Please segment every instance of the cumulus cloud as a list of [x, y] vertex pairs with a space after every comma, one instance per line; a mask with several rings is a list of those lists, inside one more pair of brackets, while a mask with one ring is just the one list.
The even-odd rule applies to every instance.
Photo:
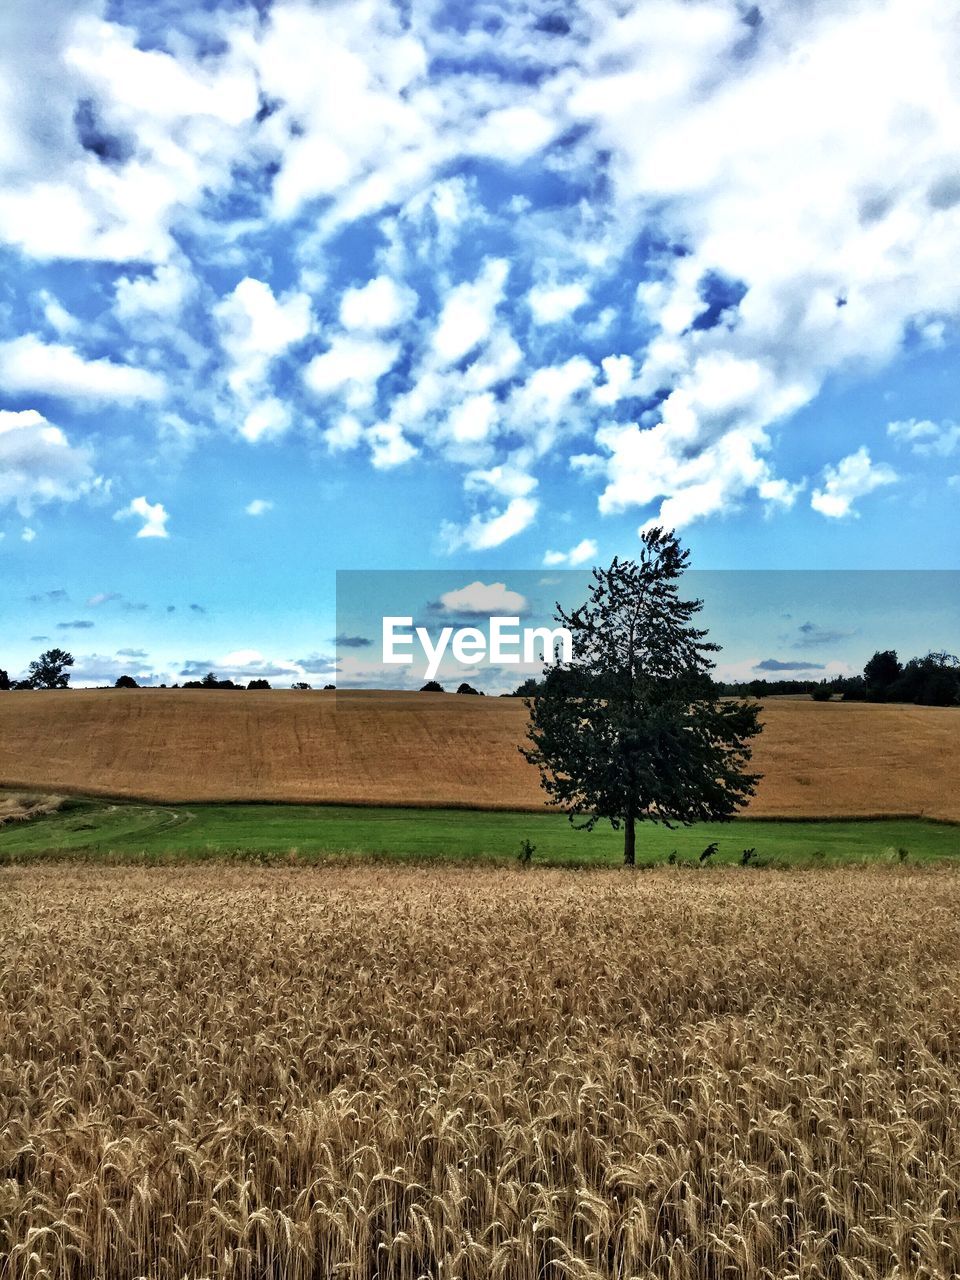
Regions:
[[432, 339], [433, 352], [442, 364], [450, 364], [463, 358], [490, 336], [497, 307], [503, 298], [509, 265], [504, 259], [488, 259], [476, 280], [455, 286], [445, 298]]
[[262, 440], [279, 438], [287, 432], [292, 424], [293, 418], [289, 405], [275, 396], [266, 396], [253, 404], [246, 413], [239, 427], [239, 434], [252, 444]]
[[147, 370], [115, 363], [107, 358], [87, 360], [71, 346], [54, 343], [48, 344], [35, 334], [28, 334], [0, 344], [0, 388], [9, 393], [36, 393], [70, 398], [77, 402], [92, 401], [96, 402], [109, 401], [127, 402], [160, 400], [165, 394], [165, 382], [160, 376]]
[[65, 433], [35, 410], [15, 412], [0, 409], [0, 505], [14, 503], [22, 515], [29, 516], [35, 507], [57, 501], [70, 502], [103, 487], [103, 481], [94, 472], [92, 451], [84, 445], [72, 445]]
[[274, 508], [274, 503], [269, 500], [257, 498], [248, 503], [245, 508], [245, 512], [248, 516], [257, 517], [267, 513]]
[[114, 309], [118, 317], [123, 320], [137, 320], [149, 315], [170, 319], [177, 315], [185, 302], [195, 290], [196, 283], [191, 273], [180, 264], [170, 263], [157, 266], [151, 273], [135, 276], [123, 276], [116, 282]]
[[528, 602], [525, 596], [507, 587], [504, 582], [485, 583], [477, 580], [463, 587], [442, 593], [437, 604], [437, 611], [453, 616], [476, 616], [480, 617], [520, 615], [528, 609]]
[[567, 552], [561, 552], [549, 550], [544, 553], [543, 563], [545, 567], [556, 567], [564, 564], [574, 567], [584, 564], [596, 557], [598, 550], [598, 545], [596, 541], [586, 537]]
[[400, 428], [395, 423], [379, 423], [364, 433], [371, 450], [371, 460], [374, 467], [379, 470], [389, 470], [408, 462], [416, 456], [418, 451], [404, 436]]
[[911, 419], [903, 421], [889, 422], [886, 433], [898, 443], [909, 446], [915, 454], [922, 456], [946, 458], [955, 453], [960, 445], [960, 425], [951, 421], [936, 422], [926, 419], [921, 420]]
[[115, 513], [114, 519], [124, 519], [130, 517], [139, 517], [144, 523], [136, 533], [136, 538], [165, 538], [169, 537], [166, 526], [169, 517], [162, 503], [149, 503], [144, 495], [132, 500], [130, 504]]
[[366, 285], [348, 289], [341, 299], [339, 314], [341, 323], [345, 329], [370, 331], [374, 332], [393, 329], [411, 317], [417, 305], [416, 295], [409, 287], [401, 286], [389, 276], [382, 275], [370, 280]]
[[570, 316], [587, 301], [589, 294], [585, 286], [579, 282], [563, 285], [546, 285], [533, 287], [527, 297], [535, 322], [540, 325], [557, 323]]
[[298, 291], [277, 299], [268, 283], [248, 276], [214, 307], [214, 316], [218, 325], [221, 344], [230, 361], [227, 381], [236, 394], [249, 394], [262, 384], [271, 361], [310, 334], [312, 323], [311, 302], [307, 294]]
[[[593, 2], [558, 22], [537, 3], [498, 7], [496, 25], [470, 13], [451, 28], [432, 6], [273, 4], [257, 19], [225, 6], [160, 49], [131, 17], [107, 22], [95, 0], [46, 6], [42, 42], [25, 6], [12, 13], [0, 55], [6, 126], [0, 145], [0, 241], [38, 260], [98, 260], [114, 270], [112, 328], [121, 320], [127, 345], [107, 358], [88, 359], [90, 328], [70, 292], [29, 301], [30, 326], [46, 326], [0, 345], [0, 387], [90, 403], [157, 401], [166, 391], [154, 368], [195, 290], [248, 273], [212, 311], [213, 328], [180, 340], [187, 387], [171, 371], [168, 394], [207, 398], [202, 414], [250, 441], [278, 440], [308, 416], [303, 390], [324, 398], [322, 436], [332, 453], [363, 446], [376, 469], [438, 455], [462, 468], [469, 499], [478, 473], [529, 476], [526, 492], [487, 487], [494, 506], [447, 530], [455, 545], [486, 547], [529, 526], [537, 507], [531, 495], [539, 469], [568, 459], [597, 492], [600, 514], [642, 509], [641, 516], [681, 526], [757, 503], [772, 513], [794, 505], [805, 481], [781, 461], [793, 418], [838, 371], [877, 369], [910, 342], [942, 348], [960, 316], [960, 197], [955, 150], [960, 42], [956, 0], [855, 0], [839, 5], [770, 0], [759, 14], [729, 0], [661, 0], [640, 7]], [[344, 226], [367, 229], [376, 220], [376, 247], [346, 290], [323, 297]], [[953, 423], [892, 423], [888, 438], [923, 457], [950, 457], [958, 448]], [[292, 380], [281, 362], [314, 332], [309, 290], [326, 322], [321, 349]], [[485, 157], [524, 167], [518, 191], [503, 200], [484, 178]], [[815, 510], [836, 513], [844, 482], [826, 477], [812, 498]]]
[[466, 524], [461, 526], [448, 522], [444, 525], [441, 532], [447, 550], [451, 553], [462, 547], [475, 551], [493, 549], [520, 533], [532, 524], [536, 517], [539, 506], [537, 499], [525, 497], [514, 497], [504, 509], [474, 514]]
[[853, 502], [878, 488], [895, 482], [898, 478], [896, 473], [888, 464], [874, 464], [865, 445], [854, 453], [845, 457], [835, 466], [828, 465], [824, 470], [824, 482], [822, 488], [815, 489], [810, 499], [812, 508], [828, 518], [839, 518], [859, 514], [853, 510]]
[[100, 6], [87, 0], [72, 5], [56, 0], [44, 11], [44, 39], [37, 40], [35, 18], [28, 6], [15, 6], [5, 18], [1, 71], [5, 90], [5, 140], [0, 146], [0, 238], [35, 257], [163, 263], [173, 252], [172, 226], [209, 193], [225, 188], [259, 105], [255, 70], [231, 46], [222, 57], [203, 59], [181, 45], [176, 54], [138, 47], [134, 28], [101, 20]]
[[354, 409], [367, 407], [375, 400], [378, 381], [393, 367], [400, 353], [399, 343], [339, 334], [334, 337], [326, 351], [314, 357], [306, 366], [303, 376], [307, 387], [318, 395], [328, 396], [343, 391], [346, 405]]

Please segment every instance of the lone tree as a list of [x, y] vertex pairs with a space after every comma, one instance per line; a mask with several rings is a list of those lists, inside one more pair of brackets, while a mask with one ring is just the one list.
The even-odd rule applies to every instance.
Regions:
[[39, 658], [29, 664], [27, 681], [30, 687], [36, 689], [50, 689], [67, 688], [70, 677], [67, 668], [74, 664], [74, 658], [70, 653], [59, 648], [53, 648], [42, 653]]
[[573, 660], [549, 667], [538, 697], [528, 699], [530, 747], [519, 749], [541, 771], [541, 784], [555, 805], [565, 807], [572, 824], [590, 830], [601, 818], [624, 830], [624, 864], [635, 865], [636, 822], [651, 821], [668, 827], [729, 818], [755, 790], [759, 775], [746, 772], [751, 755], [750, 741], [760, 730], [758, 705], [722, 697], [709, 673], [714, 664], [708, 655], [720, 649], [691, 623], [703, 602], [679, 599], [678, 582], [689, 557], [673, 533], [655, 527], [643, 534], [640, 561], [614, 559], [608, 570], [595, 569], [589, 599], [570, 614], [557, 605], [557, 620], [572, 632]]

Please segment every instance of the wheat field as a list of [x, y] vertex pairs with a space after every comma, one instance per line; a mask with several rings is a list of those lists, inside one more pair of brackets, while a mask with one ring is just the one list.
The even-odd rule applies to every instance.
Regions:
[[[522, 700], [367, 691], [343, 692], [155, 690], [77, 691], [0, 694], [0, 787], [140, 799], [157, 802], [255, 801], [434, 806], [529, 810], [544, 806], [537, 772], [516, 749], [524, 739], [528, 715]], [[763, 708], [764, 731], [756, 743], [755, 764], [764, 776], [749, 814], [766, 817], [920, 816], [960, 820], [960, 712], [953, 708], [827, 703], [771, 698]]]
[[960, 1232], [960, 874], [897, 868], [782, 873], [662, 871], [643, 873], [371, 868], [55, 869], [4, 870], [0, 919], [0, 1274], [5, 1280], [236, 1277], [245, 1280], [489, 1280], [628, 1280], [870, 1280], [957, 1275]]

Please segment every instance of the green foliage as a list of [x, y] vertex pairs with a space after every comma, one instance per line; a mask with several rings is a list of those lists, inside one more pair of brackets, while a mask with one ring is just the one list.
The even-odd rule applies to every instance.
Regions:
[[11, 689], [11, 682], [6, 670], [0, 669], [0, 691], [7, 691]]
[[[74, 657], [68, 652], [59, 648], [53, 648], [42, 653], [39, 658], [29, 664], [26, 686], [35, 689], [60, 689], [68, 687], [70, 676], [67, 668], [74, 664]], [[19, 687], [23, 687], [24, 682], [20, 682]]]
[[818, 702], [824, 702], [832, 699], [833, 693], [831, 685], [824, 681], [814, 686], [811, 692], [811, 699]]
[[247, 686], [247, 690], [271, 690], [271, 685], [265, 678], [258, 678], [250, 681]]
[[115, 683], [114, 687], [120, 689], [134, 689], [139, 688], [138, 682], [134, 678], [125, 674], [118, 677]]
[[434, 680], [430, 680], [421, 687], [420, 692], [426, 692], [443, 693], [444, 691], [443, 686], [438, 682]]
[[186, 689], [204, 689], [235, 690], [242, 687], [227, 678], [220, 680], [214, 672], [209, 672], [199, 681], [194, 680], [185, 682], [182, 687]]
[[557, 620], [573, 634], [573, 661], [548, 667], [540, 695], [530, 699], [529, 747], [519, 749], [541, 771], [541, 784], [552, 801], [589, 830], [602, 818], [624, 831], [624, 862], [635, 862], [635, 822], [648, 821], [669, 826], [730, 818], [754, 791], [759, 777], [747, 771], [751, 740], [760, 730], [757, 705], [723, 698], [709, 675], [718, 646], [706, 640], [706, 632], [691, 625], [703, 602], [679, 599], [678, 584], [689, 556], [672, 533], [655, 528], [644, 533], [640, 561], [615, 559], [608, 570], [595, 569], [589, 599], [570, 614], [557, 605]]
[[863, 673], [867, 696], [870, 700], [883, 700], [891, 687], [901, 674], [902, 668], [896, 652], [892, 650], [876, 651], [865, 665]]
[[530, 866], [536, 847], [529, 839], [524, 838], [521, 842], [518, 858], [522, 866]]

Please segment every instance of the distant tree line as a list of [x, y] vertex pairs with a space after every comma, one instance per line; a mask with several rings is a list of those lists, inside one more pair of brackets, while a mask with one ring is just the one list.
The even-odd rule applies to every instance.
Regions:
[[943, 651], [931, 652], [921, 657], [915, 657], [902, 664], [895, 650], [876, 651], [865, 665], [862, 675], [825, 682], [832, 693], [839, 693], [845, 701], [887, 702], [934, 706], [960, 706], [960, 658]]
[[[783, 679], [779, 680], [759, 679], [736, 682], [716, 682], [721, 693], [726, 696], [763, 698], [778, 695], [808, 695], [818, 702], [840, 697], [843, 701], [887, 702], [937, 706], [960, 706], [960, 660], [954, 655], [940, 651], [909, 659], [906, 663], [901, 663], [895, 650], [877, 651], [866, 664], [862, 674], [848, 677], [841, 676], [819, 680]], [[503, 696], [531, 698], [543, 693], [546, 681], [532, 677], [527, 679], [511, 693]]]
[[[807, 694], [819, 701], [831, 700], [903, 703], [937, 706], [960, 706], [960, 658], [940, 650], [901, 663], [895, 650], [876, 651], [866, 664], [862, 674], [848, 677], [838, 676], [828, 680], [760, 679], [738, 682], [714, 682], [722, 695], [762, 698], [778, 695]], [[68, 688], [74, 656], [61, 648], [51, 648], [29, 664], [27, 677], [12, 682], [6, 670], [0, 668], [0, 691]], [[272, 686], [266, 678], [254, 678], [245, 685], [209, 672], [201, 679], [192, 679], [171, 688], [233, 690], [270, 690]], [[512, 692], [500, 696], [530, 698], [543, 694], [546, 679], [529, 677]], [[134, 689], [140, 687], [135, 677], [125, 674], [118, 677], [113, 687], [120, 689]], [[482, 691], [463, 681], [455, 692], [461, 695], [484, 696]], [[432, 679], [422, 687], [421, 692], [446, 692], [440, 683]], [[292, 684], [292, 690], [311, 691], [311, 685], [301, 680]], [[555, 682], [570, 678], [558, 669], [551, 677]], [[335, 684], [324, 684], [324, 691], [336, 690]]]
[[[75, 662], [73, 655], [61, 648], [53, 648], [42, 653], [39, 658], [29, 664], [27, 677], [12, 682], [6, 670], [0, 668], [0, 691], [38, 689], [65, 689], [69, 687], [70, 674], [69, 669]], [[202, 679], [185, 681], [182, 685], [176, 684], [169, 686], [175, 689], [270, 690], [271, 684], [264, 678], [254, 678], [245, 685], [226, 678], [220, 678], [213, 672], [208, 672]], [[115, 680], [113, 687], [119, 689], [135, 689], [141, 687], [136, 679], [128, 674], [122, 674]], [[295, 690], [310, 690], [313, 686], [304, 682], [296, 682], [290, 687]], [[335, 684], [325, 684], [324, 691], [335, 690]], [[160, 688], [168, 688], [164, 683]]]

